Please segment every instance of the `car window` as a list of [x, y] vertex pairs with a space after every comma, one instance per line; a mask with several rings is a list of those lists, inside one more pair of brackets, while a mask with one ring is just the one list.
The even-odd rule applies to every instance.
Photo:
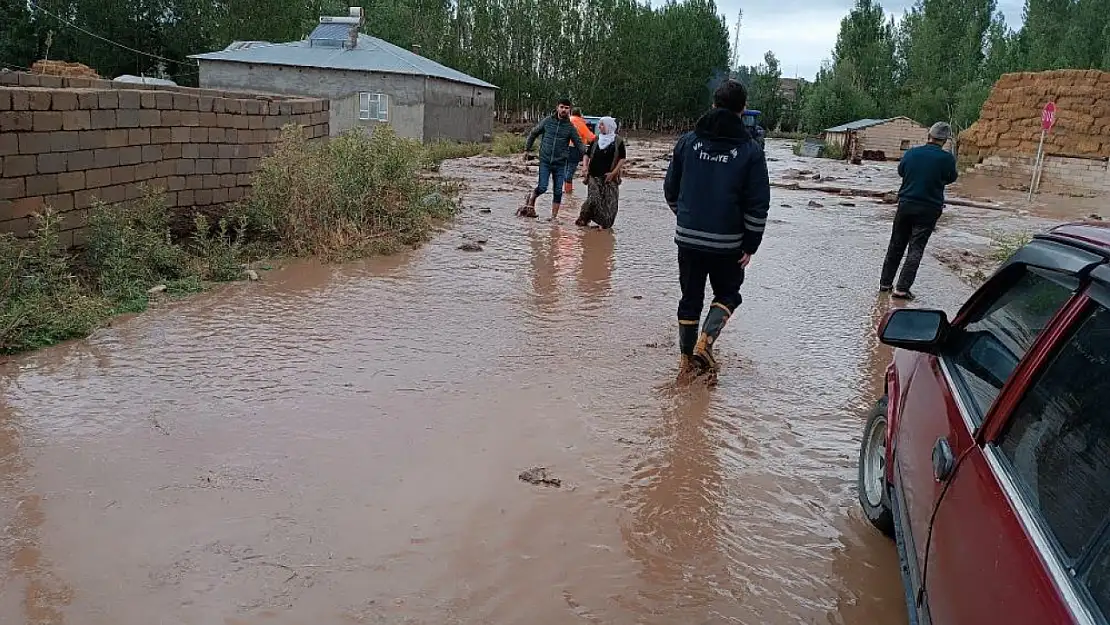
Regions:
[[1100, 307], [1083, 321], [1072, 335], [1058, 350], [1019, 403], [996, 443], [1022, 493], [1026, 503], [1054, 539], [1065, 561], [1072, 566], [1081, 558], [1110, 515], [1110, 376], [1110, 312]]
[[1069, 299], [1073, 290], [1066, 280], [1036, 269], [1014, 268], [1021, 273], [999, 297], [962, 327], [955, 329], [944, 352], [945, 360], [952, 365], [959, 386], [956, 390], [968, 399], [973, 412], [972, 418], [978, 426], [1017, 366], [1055, 314]]

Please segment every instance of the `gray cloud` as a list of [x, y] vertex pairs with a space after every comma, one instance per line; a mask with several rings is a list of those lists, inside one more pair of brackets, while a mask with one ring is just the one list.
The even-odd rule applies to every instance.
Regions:
[[[725, 16], [730, 28], [734, 27], [738, 9], [742, 8], [744, 12], [740, 35], [740, 56], [742, 64], [751, 65], [761, 63], [765, 51], [772, 50], [781, 63], [784, 76], [798, 76], [811, 79], [816, 75], [822, 61], [828, 58], [835, 43], [840, 21], [850, 10], [855, 3], [845, 0], [717, 0], [718, 9]], [[999, 6], [1012, 28], [1021, 24], [1023, 0], [1000, 0]], [[882, 3], [888, 14], [898, 17], [915, 3], [910, 0], [897, 0]]]

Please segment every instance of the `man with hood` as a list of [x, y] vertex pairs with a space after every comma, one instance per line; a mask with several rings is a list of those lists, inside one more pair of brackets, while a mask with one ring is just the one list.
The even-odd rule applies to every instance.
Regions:
[[535, 203], [538, 197], [546, 193], [550, 180], [553, 184], [552, 220], [556, 219], [561, 206], [567, 164], [571, 150], [577, 150], [578, 154], [585, 153], [585, 148], [578, 132], [570, 119], [571, 101], [565, 98], [558, 102], [555, 113], [544, 118], [528, 135], [525, 148], [526, 155], [531, 152], [536, 139], [541, 136], [539, 160], [539, 178], [537, 186], [529, 195], [524, 206], [517, 211], [518, 216], [536, 218]]
[[[762, 241], [770, 203], [770, 184], [765, 156], [761, 147], [745, 127], [741, 118], [747, 103], [747, 91], [741, 83], [729, 79], [715, 90], [713, 109], [699, 119], [694, 131], [686, 133], [676, 143], [664, 183], [665, 198], [676, 217], [676, 241], [682, 295], [678, 308], [679, 340], [681, 355], [681, 375], [716, 373], [718, 366], [713, 354], [713, 346], [730, 317], [741, 303], [740, 289], [747, 267]], [[707, 277], [713, 289], [713, 302], [702, 324], [701, 319]]]

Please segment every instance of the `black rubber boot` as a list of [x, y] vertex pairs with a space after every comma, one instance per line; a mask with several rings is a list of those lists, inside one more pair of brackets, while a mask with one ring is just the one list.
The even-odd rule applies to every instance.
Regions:
[[693, 357], [696, 363], [710, 371], [715, 371], [719, 368], [712, 352], [713, 346], [732, 313], [723, 304], [714, 303], [708, 313], [702, 326], [702, 331], [696, 344]]

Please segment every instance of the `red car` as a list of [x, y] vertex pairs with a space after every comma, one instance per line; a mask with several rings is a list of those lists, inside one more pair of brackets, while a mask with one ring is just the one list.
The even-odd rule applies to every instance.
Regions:
[[870, 522], [897, 542], [911, 623], [946, 625], [1007, 625], [1104, 624], [1110, 622], [1110, 228], [1095, 224], [1071, 224], [1038, 236], [1012, 256], [966, 303], [951, 323], [942, 310], [898, 309], [887, 315], [878, 332], [883, 343], [897, 348], [885, 379], [885, 394], [865, 425], [859, 464], [859, 501]]

